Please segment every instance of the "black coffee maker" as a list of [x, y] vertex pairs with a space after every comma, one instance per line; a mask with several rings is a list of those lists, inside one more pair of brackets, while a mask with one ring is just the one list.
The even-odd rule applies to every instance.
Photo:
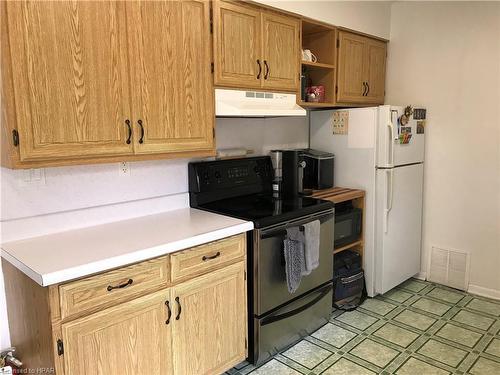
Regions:
[[306, 166], [306, 163], [301, 155], [303, 150], [298, 149], [296, 150], [282, 150], [282, 194], [284, 198], [293, 198], [304, 194], [303, 182], [304, 178], [304, 170]]

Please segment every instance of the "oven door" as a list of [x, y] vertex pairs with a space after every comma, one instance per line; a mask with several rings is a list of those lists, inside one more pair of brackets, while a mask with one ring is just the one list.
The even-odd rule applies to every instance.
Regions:
[[250, 349], [249, 353], [254, 364], [260, 364], [273, 355], [315, 331], [322, 326], [327, 323], [332, 311], [332, 302], [333, 298], [332, 283], [328, 283], [298, 298], [261, 318], [254, 318], [253, 320], [255, 343]]
[[[254, 292], [253, 311], [254, 315], [260, 316], [328, 282], [333, 279], [333, 254], [334, 228], [333, 209], [281, 224], [272, 226], [255, 231], [253, 261], [253, 288]], [[320, 247], [319, 266], [308, 275], [302, 277], [298, 290], [292, 294], [288, 291], [286, 279], [283, 245], [287, 228], [305, 224], [315, 220], [320, 220]]]

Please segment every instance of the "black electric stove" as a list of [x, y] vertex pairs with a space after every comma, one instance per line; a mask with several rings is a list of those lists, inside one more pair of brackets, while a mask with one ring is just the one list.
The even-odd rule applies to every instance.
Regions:
[[[332, 291], [333, 261], [332, 250], [334, 238], [334, 210], [332, 202], [301, 196], [279, 199], [273, 198], [272, 189], [273, 174], [270, 157], [250, 157], [252, 158], [195, 162], [189, 164], [189, 186], [191, 207], [242, 219], [254, 222], [255, 230], [247, 232], [248, 344], [248, 361], [255, 364], [261, 364], [278, 352], [327, 323], [332, 311]], [[289, 227], [302, 227], [312, 222], [320, 222], [319, 243], [319, 266], [309, 274], [302, 277], [299, 288], [293, 294], [288, 291], [287, 285], [284, 254], [284, 241]]]
[[220, 200], [204, 204], [201, 208], [205, 210], [230, 216], [246, 220], [253, 221], [255, 228], [260, 228], [291, 220], [299, 217], [328, 209], [332, 207], [330, 202], [307, 197], [299, 197], [281, 200], [274, 198], [269, 194], [255, 194]]
[[270, 158], [266, 156], [239, 159], [208, 161], [189, 163], [189, 179], [190, 201], [192, 207], [226, 215], [246, 220], [253, 221], [256, 228], [260, 228], [280, 223], [333, 208], [333, 202], [303, 196], [289, 197], [280, 199], [274, 198], [272, 194], [272, 170]]

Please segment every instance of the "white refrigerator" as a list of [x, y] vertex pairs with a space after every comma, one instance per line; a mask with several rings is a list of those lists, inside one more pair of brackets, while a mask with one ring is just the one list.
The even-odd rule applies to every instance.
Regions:
[[366, 191], [364, 226], [365, 237], [364, 266], [368, 296], [383, 294], [406, 280], [420, 272], [423, 184], [425, 117], [425, 110], [419, 110], [408, 116], [409, 122], [400, 119], [404, 112], [404, 107], [384, 105], [377, 107], [321, 111], [310, 112], [310, 148], [335, 153], [334, 180], [335, 186], [359, 188]]

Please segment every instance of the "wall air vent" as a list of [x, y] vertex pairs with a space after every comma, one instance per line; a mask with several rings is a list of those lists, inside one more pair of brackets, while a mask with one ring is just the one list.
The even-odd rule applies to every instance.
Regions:
[[469, 280], [470, 258], [470, 253], [454, 250], [444, 249], [432, 246], [429, 264], [429, 274], [428, 279], [429, 281], [441, 284], [465, 291], [468, 289]]

